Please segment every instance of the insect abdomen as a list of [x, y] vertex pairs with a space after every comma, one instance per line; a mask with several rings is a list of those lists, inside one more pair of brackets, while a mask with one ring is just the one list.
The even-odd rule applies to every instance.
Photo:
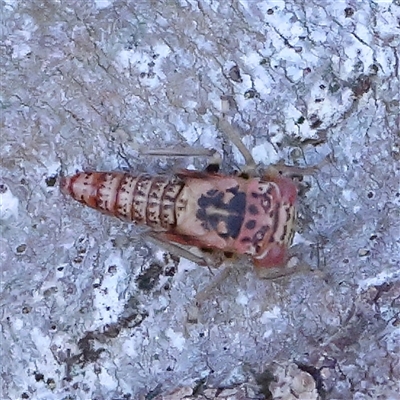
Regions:
[[63, 192], [70, 195], [79, 202], [107, 214], [115, 216], [126, 221], [133, 221], [155, 228], [168, 229], [176, 225], [175, 202], [184, 184], [177, 179], [166, 176], [152, 176], [145, 174], [135, 176], [120, 172], [80, 172], [73, 176], [62, 178], [61, 187]]

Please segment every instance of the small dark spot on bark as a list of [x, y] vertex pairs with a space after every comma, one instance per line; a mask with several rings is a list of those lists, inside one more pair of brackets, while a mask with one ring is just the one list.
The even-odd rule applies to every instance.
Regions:
[[242, 80], [239, 67], [236, 65], [234, 65], [229, 71], [229, 76], [232, 81], [240, 83], [244, 81]]
[[109, 265], [108, 272], [109, 274], [113, 275], [115, 274], [117, 270], [117, 266], [115, 265], [111, 265], [110, 267]]
[[345, 8], [344, 13], [345, 11], [345, 16], [346, 18], [350, 17], [354, 15], [354, 9], [350, 7], [346, 7], [348, 8]]
[[56, 183], [56, 176], [50, 176], [52, 177], [47, 177], [45, 180], [47, 186], [50, 187], [54, 187]]
[[35, 380], [38, 382], [42, 380], [44, 380], [44, 375], [41, 373], [37, 373], [39, 372], [35, 373]]
[[[313, 378], [315, 382], [316, 388], [318, 393], [321, 394], [325, 392], [324, 387], [324, 382], [323, 378], [321, 374], [321, 369], [318, 369], [311, 365], [308, 365], [300, 363], [296, 363], [299, 369], [311, 375]], [[324, 397], [326, 396], [322, 396], [320, 397]]]
[[355, 96], [360, 97], [369, 91], [371, 87], [371, 78], [365, 75], [361, 75], [356, 81], [352, 88], [353, 92]]
[[338, 82], [334, 82], [330, 84], [329, 89], [329, 90], [332, 94], [337, 92], [340, 88], [340, 84]]
[[372, 75], [376, 75], [378, 73], [379, 69], [379, 68], [376, 64], [372, 64], [369, 68], [371, 72]]
[[259, 94], [255, 89], [251, 88], [252, 89], [247, 90], [244, 94], [245, 99], [259, 98]]
[[312, 115], [310, 116], [310, 120], [311, 124], [310, 125], [311, 129], [315, 129], [319, 128], [322, 124], [323, 122], [319, 119], [317, 115]]
[[27, 245], [25, 244], [19, 244], [21, 245], [17, 246], [16, 251], [18, 254], [24, 253], [27, 247]]
[[269, 389], [271, 383], [276, 381], [274, 374], [267, 369], [265, 369], [262, 373], [256, 374], [255, 375], [255, 380], [257, 384], [260, 388], [260, 393], [264, 395], [266, 400], [267, 399], [273, 399], [273, 395]]
[[28, 306], [24, 306], [22, 309], [22, 314], [27, 314], [31, 312], [32, 308], [33, 307]]
[[166, 267], [164, 271], [164, 275], [170, 277], [174, 276], [176, 272], [176, 267], [170, 266], [171, 267]]
[[90, 362], [96, 362], [100, 356], [100, 354], [104, 351], [103, 347], [96, 350], [94, 348], [94, 343], [95, 333], [93, 332], [87, 332], [84, 337], [79, 340], [78, 343], [78, 347], [81, 351], [82, 356], [85, 363]]
[[153, 289], [158, 282], [161, 274], [162, 274], [162, 268], [159, 264], [155, 263], [152, 263], [148, 268], [139, 275], [136, 279], [137, 284], [139, 289], [147, 292]]
[[272, 15], [274, 12], [274, 10], [270, 8], [270, 9], [267, 10], [267, 14], [270, 15]]

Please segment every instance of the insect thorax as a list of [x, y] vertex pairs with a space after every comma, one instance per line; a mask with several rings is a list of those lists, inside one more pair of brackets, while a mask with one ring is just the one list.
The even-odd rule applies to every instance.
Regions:
[[220, 176], [203, 180], [197, 179], [187, 179], [176, 203], [177, 229], [180, 234], [198, 238], [199, 243], [207, 247], [243, 254], [257, 255], [261, 254], [265, 255], [274, 246], [284, 247], [290, 244], [293, 234], [293, 227], [295, 215], [294, 205], [281, 196], [279, 184], [255, 179], [246, 180], [238, 177], [223, 177]]

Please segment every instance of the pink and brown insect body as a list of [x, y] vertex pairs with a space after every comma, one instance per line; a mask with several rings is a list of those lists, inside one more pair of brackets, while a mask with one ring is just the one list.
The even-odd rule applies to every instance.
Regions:
[[76, 200], [103, 213], [117, 217], [122, 220], [149, 226], [155, 230], [164, 231], [174, 228], [176, 224], [176, 214], [175, 210], [178, 196], [184, 184], [180, 180], [161, 175], [155, 177], [145, 174], [135, 176], [119, 172], [80, 172], [73, 176], [62, 178], [61, 187], [63, 193], [71, 195]]
[[202, 248], [218, 249], [226, 252], [251, 255], [256, 266], [265, 267], [282, 266], [286, 260], [286, 251], [292, 240], [294, 232], [295, 204], [297, 193], [296, 187], [292, 181], [280, 176], [269, 177], [265, 179], [256, 178], [246, 179], [239, 177], [229, 177], [222, 175], [188, 171], [184, 171], [179, 177], [185, 181], [179, 200], [184, 206], [181, 212], [177, 211], [177, 227], [168, 236], [169, 240]]
[[293, 238], [297, 189], [291, 180], [278, 175], [247, 179], [241, 177], [229, 176], [213, 173], [184, 170], [173, 177], [144, 175], [134, 176], [119, 172], [106, 173], [102, 172], [86, 173], [82, 172], [70, 177], [63, 178], [61, 185], [63, 191], [82, 203], [120, 219], [148, 226], [164, 240], [202, 249], [219, 250], [227, 253], [251, 255], [256, 266], [263, 267], [282, 266], [286, 260], [286, 251]]

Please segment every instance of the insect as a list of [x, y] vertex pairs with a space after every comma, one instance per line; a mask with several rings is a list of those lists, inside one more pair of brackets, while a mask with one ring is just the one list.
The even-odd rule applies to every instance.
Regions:
[[[239, 175], [226, 175], [219, 173], [217, 164], [212, 164], [204, 171], [182, 170], [170, 175], [159, 175], [153, 176], [146, 174], [133, 175], [122, 172], [79, 172], [72, 176], [61, 177], [61, 191], [83, 204], [107, 214], [129, 222], [148, 227], [147, 235], [168, 249], [199, 264], [216, 266], [228, 258], [246, 256], [251, 258], [254, 265], [262, 269], [278, 267], [284, 267], [288, 258], [288, 250], [293, 240], [296, 217], [297, 186], [293, 180], [280, 174], [276, 169], [272, 168], [260, 173], [249, 150], [245, 147], [236, 128], [224, 118], [218, 118], [218, 129], [234, 144], [245, 159], [247, 171]], [[171, 151], [163, 149], [153, 152], [145, 151], [150, 155], [172, 155]], [[192, 151], [191, 155], [212, 157], [212, 153]], [[295, 167], [280, 166], [285, 170], [294, 171], [303, 171]], [[182, 156], [190, 155], [186, 149], [173, 155]], [[197, 248], [202, 256], [197, 256], [193, 248]]]
[[207, 253], [218, 252], [227, 255], [246, 255], [251, 257], [255, 266], [268, 268], [283, 266], [287, 259], [287, 250], [291, 243], [294, 235], [295, 211], [297, 188], [292, 180], [277, 173], [267, 173], [260, 177], [236, 176], [223, 175], [217, 172], [182, 170], [172, 175], [156, 175], [140, 174], [136, 176], [122, 172], [80, 172], [75, 175], [61, 178], [61, 188], [64, 193], [70, 195], [76, 200], [103, 213], [117, 217], [122, 220], [132, 222], [149, 227], [153, 236], [165, 243], [175, 243], [179, 245], [196, 247]]

